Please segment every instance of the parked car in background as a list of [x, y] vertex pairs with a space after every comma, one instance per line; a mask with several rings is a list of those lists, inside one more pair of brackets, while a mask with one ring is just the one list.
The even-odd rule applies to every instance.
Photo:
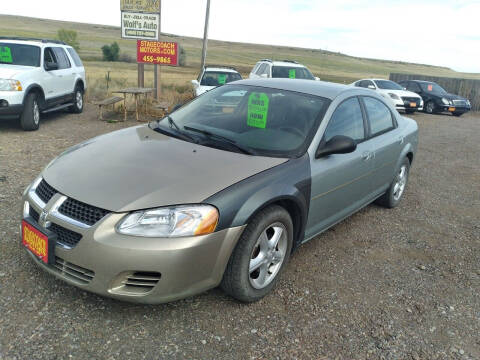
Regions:
[[284, 269], [293, 250], [373, 201], [390, 208], [398, 205], [405, 191], [411, 165], [417, 151], [418, 129], [415, 121], [402, 116], [379, 94], [365, 89], [325, 82], [281, 79], [238, 80], [215, 88], [161, 119], [147, 124], [124, 129], [94, 138], [65, 151], [45, 168], [23, 194], [22, 242], [27, 252], [39, 267], [60, 279], [87, 291], [132, 302], [159, 303], [187, 297], [220, 285], [228, 294], [241, 301], [248, 302], [257, 301], [271, 291]]
[[249, 76], [250, 79], [263, 78], [284, 78], [297, 79], [320, 80], [318, 77], [314, 77], [310, 70], [305, 66], [295, 61], [290, 60], [274, 61], [267, 59], [262, 60], [258, 61], [252, 70]]
[[62, 42], [53, 40], [0, 37], [0, 119], [11, 118], [19, 118], [23, 130], [37, 130], [40, 124], [41, 114], [67, 108], [72, 112], [80, 114], [83, 110], [83, 98], [86, 87], [85, 69], [80, 58], [74, 49]]
[[424, 109], [426, 113], [450, 112], [455, 116], [459, 116], [471, 110], [471, 105], [469, 100], [458, 95], [450, 94], [439, 85], [434, 82], [415, 80], [407, 80], [398, 82], [408, 90], [416, 93], [422, 97], [424, 102]]
[[218, 65], [206, 65], [202, 71], [199, 75], [198, 79], [192, 80], [192, 84], [194, 88], [194, 95], [198, 96], [218, 86], [223, 85], [230, 82], [243, 79], [238, 71], [233, 67]]
[[402, 110], [408, 113], [413, 113], [418, 110], [419, 111], [423, 110], [424, 103], [421, 97], [417, 94], [413, 92], [405, 90], [405, 88], [398, 84], [392, 81], [383, 79], [363, 79], [355, 82], [351, 85], [367, 88], [376, 91], [381, 95], [391, 101], [397, 110]]

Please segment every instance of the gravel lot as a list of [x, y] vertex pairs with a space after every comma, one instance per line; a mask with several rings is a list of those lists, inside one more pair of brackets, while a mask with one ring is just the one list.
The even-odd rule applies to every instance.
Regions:
[[134, 305], [99, 297], [65, 284], [39, 270], [21, 247], [19, 239], [20, 199], [23, 190], [52, 158], [66, 148], [96, 135], [137, 124], [133, 122], [111, 124], [98, 121], [94, 107], [88, 106], [82, 115], [56, 114], [47, 116], [38, 132], [23, 132], [14, 121], [0, 121], [0, 359], [277, 359], [480, 359], [480, 114], [467, 114], [460, 118], [444, 115], [413, 115], [420, 127], [420, 145], [404, 200], [398, 208], [390, 210], [371, 205], [302, 247], [294, 254], [281, 281], [273, 293], [258, 303], [247, 305], [237, 303], [216, 289], [195, 297], [159, 306]]

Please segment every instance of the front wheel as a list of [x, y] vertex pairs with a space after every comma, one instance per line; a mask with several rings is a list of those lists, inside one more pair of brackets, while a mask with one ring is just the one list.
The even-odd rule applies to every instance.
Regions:
[[80, 87], [76, 87], [74, 94], [74, 101], [73, 105], [69, 107], [69, 110], [74, 113], [82, 113], [84, 104], [83, 99], [83, 91]]
[[20, 123], [23, 130], [27, 131], [31, 131], [39, 129], [40, 115], [40, 108], [38, 102], [38, 97], [36, 93], [29, 93], [26, 98], [23, 112], [20, 118]]
[[273, 205], [263, 210], [257, 214], [246, 228], [230, 258], [221, 283], [222, 288], [225, 292], [238, 300], [245, 302], [253, 302], [262, 298], [270, 292], [275, 285], [289, 258], [293, 242], [293, 224], [290, 216], [285, 209], [277, 205]]
[[435, 105], [433, 101], [430, 101], [425, 104], [425, 112], [429, 114], [433, 114], [435, 110]]
[[376, 200], [376, 203], [385, 207], [389, 208], [393, 208], [397, 206], [400, 202], [405, 190], [408, 180], [409, 171], [410, 167], [410, 162], [408, 158], [405, 158], [396, 173], [393, 181], [386, 193]]

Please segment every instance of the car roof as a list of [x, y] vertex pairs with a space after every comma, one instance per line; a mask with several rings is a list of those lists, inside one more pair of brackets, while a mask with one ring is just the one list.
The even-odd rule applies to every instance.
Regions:
[[234, 69], [226, 67], [206, 67], [205, 70], [205, 72], [214, 72], [218, 71], [225, 72], [233, 73], [237, 73], [239, 72]]
[[279, 66], [296, 67], [305, 67], [305, 66], [301, 64], [296, 62], [284, 61], [273, 61], [271, 62], [273, 66]]
[[328, 98], [332, 100], [340, 94], [346, 91], [358, 90], [358, 88], [347, 85], [321, 81], [297, 79], [273, 78], [267, 79], [249, 79], [236, 81], [229, 83], [223, 86], [235, 85], [236, 84], [241, 85], [256, 86], [291, 91], [297, 92]]
[[16, 39], [12, 39], [4, 38], [0, 37], [0, 42], [5, 43], [19, 44], [32, 45], [42, 47], [55, 45], [53, 46], [61, 46], [70, 47], [70, 46], [64, 43], [59, 41], [39, 40], [34, 39], [30, 40]]

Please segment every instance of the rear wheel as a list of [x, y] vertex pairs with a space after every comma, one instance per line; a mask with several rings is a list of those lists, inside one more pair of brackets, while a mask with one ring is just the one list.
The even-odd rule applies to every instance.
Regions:
[[289, 258], [291, 252], [293, 240], [293, 224], [290, 216], [284, 208], [275, 205], [259, 212], [246, 228], [230, 258], [222, 280], [221, 287], [226, 293], [243, 302], [252, 302], [260, 299], [270, 292], [275, 285]]
[[83, 98], [83, 91], [81, 87], [77, 86], [75, 89], [74, 96], [74, 103], [73, 105], [69, 107], [69, 110], [74, 113], [82, 113], [84, 105]]
[[399, 204], [402, 197], [407, 184], [410, 166], [410, 162], [408, 158], [405, 158], [397, 171], [394, 179], [392, 183], [386, 193], [376, 200], [376, 203], [385, 207], [390, 208], [394, 208]]
[[26, 98], [25, 101], [23, 113], [21, 114], [20, 121], [21, 126], [23, 130], [27, 131], [31, 131], [39, 129], [40, 115], [40, 110], [38, 102], [38, 97], [36, 93], [29, 93]]

